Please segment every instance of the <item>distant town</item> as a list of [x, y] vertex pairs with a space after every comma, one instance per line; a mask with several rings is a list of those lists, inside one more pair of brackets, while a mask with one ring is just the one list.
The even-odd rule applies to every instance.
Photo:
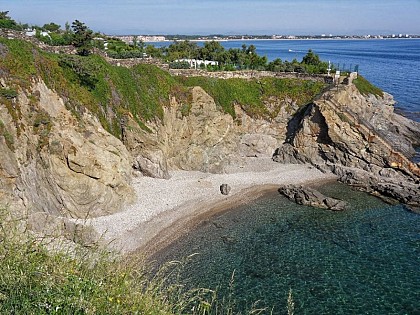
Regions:
[[182, 40], [199, 41], [209, 41], [213, 40], [220, 41], [245, 40], [290, 40], [299, 39], [303, 40], [318, 39], [396, 39], [401, 39], [420, 38], [420, 35], [408, 34], [398, 34], [376, 35], [372, 35], [368, 34], [364, 35], [334, 35], [330, 34], [312, 35], [227, 35], [215, 34], [206, 36], [200, 35], [114, 35], [109, 37], [117, 38], [128, 44], [141, 41], [144, 42], [158, 42]]

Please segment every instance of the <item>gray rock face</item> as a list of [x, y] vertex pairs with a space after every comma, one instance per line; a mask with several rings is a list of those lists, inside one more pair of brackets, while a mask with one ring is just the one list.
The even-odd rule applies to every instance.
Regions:
[[[391, 198], [414, 208], [420, 208], [420, 180], [407, 180], [407, 178], [398, 173], [395, 174], [393, 169], [381, 169], [378, 171], [372, 170], [368, 171], [354, 168], [349, 168], [338, 165], [330, 165], [332, 171], [339, 176], [339, 180], [342, 182], [361, 189], [362, 190], [371, 193], [377, 193], [386, 198]], [[389, 178], [389, 174], [393, 174], [393, 176]], [[386, 174], [384, 176], [380, 174]]]
[[298, 149], [292, 146], [291, 144], [286, 143], [277, 148], [274, 154], [273, 159], [276, 163], [277, 162], [285, 164], [299, 164], [308, 163], [311, 161], [306, 156], [299, 153]]
[[304, 205], [319, 208], [331, 210], [336, 211], [340, 211], [345, 210], [348, 205], [345, 201], [340, 200], [328, 197], [316, 190], [308, 187], [299, 186], [291, 185], [287, 185], [280, 187], [278, 191], [283, 195], [300, 205]]
[[[20, 92], [15, 105], [20, 109], [19, 126], [23, 126], [18, 134], [16, 126], [7, 112], [0, 111], [0, 119], [7, 122], [10, 133], [16, 145], [12, 152], [0, 136], [0, 155], [7, 154], [0, 161], [1, 181], [6, 180], [0, 187], [0, 192], [6, 196], [0, 201], [9, 200], [10, 207], [25, 208], [30, 215], [37, 212], [70, 218], [88, 218], [116, 212], [124, 205], [134, 201], [134, 192], [130, 185], [131, 173], [130, 156], [121, 141], [106, 132], [95, 118], [87, 113], [82, 117], [83, 127], [65, 107], [63, 100], [42, 82], [33, 84], [32, 91]], [[36, 94], [38, 101], [29, 105], [28, 93]], [[34, 121], [34, 111], [36, 116], [41, 123]]]
[[220, 187], [220, 192], [224, 195], [228, 195], [230, 193], [231, 189], [231, 187], [227, 184], [222, 184]]
[[420, 190], [418, 185], [420, 169], [406, 157], [411, 155], [412, 144], [417, 145], [420, 140], [420, 124], [409, 120], [393, 112], [392, 99], [387, 93], [383, 99], [372, 96], [366, 97], [360, 94], [354, 86], [350, 85], [342, 88], [337, 92], [327, 92], [327, 94], [308, 106], [290, 127], [288, 142], [277, 150], [273, 158], [276, 162], [287, 163], [295, 163], [308, 162], [325, 171], [332, 171], [339, 176], [341, 181], [369, 192], [389, 197], [413, 206], [420, 206]]
[[272, 157], [275, 151], [278, 146], [278, 140], [273, 137], [269, 135], [259, 134], [246, 134], [241, 137], [239, 148], [241, 155], [245, 157]]
[[188, 115], [182, 115], [183, 104], [172, 98], [169, 106], [165, 108], [162, 120], [147, 123], [152, 132], [146, 132], [138, 127], [135, 121], [128, 121], [124, 139], [124, 143], [132, 155], [135, 169], [140, 170], [144, 175], [162, 178], [167, 178], [169, 170], [181, 169], [217, 173], [223, 173], [230, 163], [244, 156], [261, 157], [271, 157], [280, 142], [284, 141], [286, 123], [291, 114], [282, 109], [274, 121], [269, 121], [262, 119], [254, 119], [246, 115], [240, 106], [235, 107], [236, 120], [231, 115], [223, 113], [217, 105], [212, 97], [199, 87], [195, 87], [190, 90], [191, 96], [191, 107]]

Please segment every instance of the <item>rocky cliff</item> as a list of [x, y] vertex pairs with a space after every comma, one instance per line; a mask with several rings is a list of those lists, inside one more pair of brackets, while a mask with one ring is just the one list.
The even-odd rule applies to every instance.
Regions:
[[[226, 166], [236, 161], [242, 157], [272, 157], [275, 150], [285, 139], [284, 131], [291, 115], [283, 109], [290, 105], [287, 101], [283, 103], [283, 108], [274, 120], [270, 121], [263, 119], [252, 118], [239, 106], [235, 106], [235, 120], [231, 115], [223, 113], [217, 106], [213, 98], [208, 95], [201, 87], [194, 87], [190, 89], [191, 101], [188, 115], [183, 115], [180, 109], [184, 104], [180, 103], [176, 98], [172, 98], [169, 106], [164, 109], [163, 119], [146, 125], [153, 132], [147, 132], [138, 127], [135, 121], [130, 119], [124, 132], [124, 142], [134, 158], [134, 168], [147, 176], [165, 178], [169, 176], [168, 170], [172, 169], [193, 170], [216, 173], [224, 172]], [[295, 112], [299, 106], [295, 105]]]
[[70, 235], [78, 228], [73, 219], [86, 219], [120, 211], [136, 198], [130, 183], [132, 175], [168, 178], [171, 170], [179, 169], [218, 173], [224, 172], [226, 167], [244, 157], [272, 157], [281, 163], [310, 163], [325, 171], [333, 171], [345, 182], [414, 206], [419, 204], [419, 169], [410, 160], [414, 145], [420, 145], [420, 125], [394, 113], [391, 96], [362, 95], [353, 84], [341, 86], [337, 89], [327, 91], [308, 104], [323, 84], [294, 79], [219, 79], [182, 81], [153, 66], [141, 66], [131, 69], [112, 66], [95, 56], [89, 59], [51, 56], [19, 42], [0, 42], [0, 53], [3, 58], [0, 64], [0, 195], [1, 205], [26, 217], [34, 230], [56, 228]]
[[287, 140], [276, 152], [273, 160], [284, 163], [311, 163], [324, 170], [331, 170], [338, 175], [343, 182], [356, 186], [370, 192], [394, 198], [417, 208], [420, 204], [419, 167], [410, 161], [415, 152], [412, 145], [420, 145], [420, 124], [407, 119], [394, 112], [392, 96], [385, 93], [381, 96], [370, 95], [362, 95], [353, 84], [340, 86], [326, 92], [299, 112], [289, 123]]
[[[3, 132], [0, 138], [0, 192], [2, 204], [14, 212], [26, 217], [35, 226], [42, 226], [48, 216], [55, 218], [83, 218], [99, 216], [119, 211], [123, 205], [134, 201], [134, 194], [130, 185], [131, 171], [131, 161], [129, 153], [121, 141], [105, 131], [96, 118], [86, 112], [81, 120], [77, 120], [71, 112], [67, 110], [61, 97], [47, 87], [43, 81], [33, 81], [29, 88], [19, 90], [17, 96], [11, 100], [3, 99], [0, 109], [0, 120], [3, 126]], [[17, 116], [13, 116], [4, 102], [16, 109]], [[6, 81], [2, 80], [1, 84], [3, 88], [8, 88]]]

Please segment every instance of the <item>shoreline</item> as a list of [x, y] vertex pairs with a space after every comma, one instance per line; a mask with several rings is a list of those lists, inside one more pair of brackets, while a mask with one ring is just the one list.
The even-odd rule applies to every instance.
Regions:
[[[144, 42], [145, 44], [164, 43], [172, 43], [175, 41], [180, 41], [201, 42], [210, 42], [212, 41], [221, 42], [256, 41], [328, 41], [335, 40], [339, 41], [343, 40], [343, 41], [347, 40], [351, 41], [355, 40], [366, 41], [376, 40], [380, 41], [385, 40], [420, 40], [420, 37], [408, 38], [331, 38], [326, 38], [287, 38], [275, 39], [271, 38], [263, 39], [262, 38], [256, 39], [186, 39], [170, 40], [152, 41]], [[125, 36], [123, 35], [117, 35], [120, 36]]]
[[[166, 251], [168, 247], [170, 247], [172, 243], [176, 242], [190, 232], [200, 227], [201, 224], [218, 216], [243, 206], [267, 195], [277, 193], [279, 197], [281, 195], [278, 191], [280, 185], [263, 185], [261, 186], [254, 186], [239, 192], [235, 195], [228, 197], [224, 200], [220, 201], [209, 207], [203, 212], [194, 214], [189, 217], [182, 217], [171, 225], [164, 229], [142, 247], [131, 253], [131, 255], [140, 255], [148, 260]], [[324, 179], [314, 180], [303, 183], [303, 185], [310, 186], [319, 186], [328, 183], [336, 182], [335, 178], [330, 178], [328, 179]]]
[[[336, 180], [336, 176], [331, 173], [323, 173], [309, 164], [281, 164], [273, 161], [269, 158], [249, 158], [239, 161], [236, 165], [228, 166], [225, 174], [213, 174], [194, 171], [175, 171], [171, 172], [172, 177], [168, 180], [145, 177], [140, 177], [133, 183], [138, 199], [136, 203], [117, 213], [88, 220], [85, 225], [92, 227], [101, 237], [99, 242], [106, 247], [123, 255], [139, 255], [149, 257], [168, 246], [172, 242], [190, 231], [209, 218], [252, 201], [270, 192], [274, 191], [284, 184], [300, 184], [309, 185], [326, 181]], [[232, 189], [230, 194], [226, 196], [220, 193], [220, 185], [225, 183], [230, 185]]]

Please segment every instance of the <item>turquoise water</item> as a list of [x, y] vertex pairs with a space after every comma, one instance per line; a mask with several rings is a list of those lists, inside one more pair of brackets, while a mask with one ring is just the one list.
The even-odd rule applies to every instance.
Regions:
[[296, 205], [275, 192], [268, 194], [252, 203], [207, 220], [197, 229], [176, 242], [154, 258], [161, 262], [179, 259], [198, 252], [181, 271], [181, 280], [189, 287], [203, 287], [217, 289], [219, 301], [231, 299], [236, 312], [249, 310], [257, 300], [257, 307], [267, 307], [263, 314], [287, 314], [287, 297], [291, 288], [296, 314], [420, 314], [420, 215], [410, 212], [401, 206], [390, 206], [373, 197], [338, 184], [332, 184], [319, 188], [326, 194], [346, 200], [351, 204], [351, 209], [344, 212], [334, 212]]

